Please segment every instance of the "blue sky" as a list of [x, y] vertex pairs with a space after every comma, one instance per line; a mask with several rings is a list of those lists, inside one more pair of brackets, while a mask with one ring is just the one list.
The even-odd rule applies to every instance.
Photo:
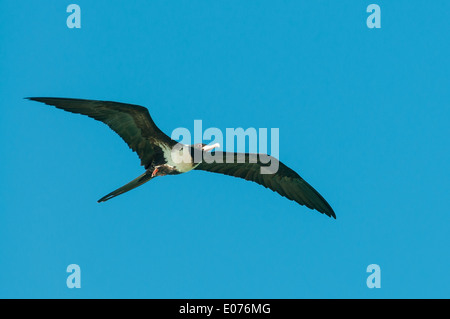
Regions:
[[[366, 27], [368, 1], [136, 1], [76, 1], [81, 8], [81, 29], [66, 28], [69, 1], [0, 1], [0, 90], [1, 96], [0, 139], [2, 147], [0, 175], [0, 297], [63, 298], [389, 298], [450, 297], [449, 181], [450, 51], [448, 14], [450, 7], [449, 1], [377, 1], [381, 9], [381, 30]], [[144, 172], [137, 157], [117, 135], [100, 122], [22, 99], [30, 95], [111, 100], [146, 105], [160, 128], [169, 134], [177, 127], [193, 128], [194, 119], [202, 119], [204, 128], [280, 128], [280, 159], [320, 191], [336, 211], [337, 221], [308, 209], [250, 182], [204, 172], [192, 172], [180, 176], [159, 178], [101, 205], [96, 200]], [[78, 264], [81, 269], [81, 289], [68, 289], [66, 283], [68, 264]], [[377, 263], [381, 268], [381, 289], [368, 289], [366, 266]]]

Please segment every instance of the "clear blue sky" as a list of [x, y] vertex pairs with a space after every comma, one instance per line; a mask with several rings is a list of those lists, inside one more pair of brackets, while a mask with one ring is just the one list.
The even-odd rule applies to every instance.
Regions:
[[[381, 8], [381, 30], [366, 27], [368, 1], [123, 1], [75, 1], [81, 8], [81, 29], [68, 29], [66, 8], [70, 1], [4, 1], [0, 2], [1, 181], [0, 186], [0, 297], [118, 298], [336, 298], [450, 297], [449, 175], [450, 51], [449, 1], [377, 1]], [[158, 178], [133, 191], [100, 205], [96, 200], [144, 172], [136, 155], [104, 124], [23, 99], [29, 95], [112, 100], [148, 106], [155, 122], [169, 135], [175, 127], [193, 128], [194, 119], [202, 119], [204, 127], [280, 128], [280, 159], [318, 189], [333, 207], [338, 217], [336, 221], [281, 197], [253, 183], [220, 175], [194, 171], [177, 177]], [[366, 285], [366, 266], [377, 263], [381, 268], [381, 289], [370, 289]], [[81, 268], [81, 289], [66, 288], [67, 265], [78, 264]]]

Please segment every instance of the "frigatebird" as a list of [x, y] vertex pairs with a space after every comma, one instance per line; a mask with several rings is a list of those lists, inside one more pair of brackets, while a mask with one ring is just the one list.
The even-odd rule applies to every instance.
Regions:
[[[44, 103], [69, 112], [85, 115], [106, 124], [122, 138], [139, 157], [141, 161], [141, 165], [145, 167], [145, 172], [134, 180], [101, 198], [97, 202], [104, 202], [139, 186], [158, 176], [181, 174], [193, 170], [200, 170], [232, 176], [255, 182], [278, 193], [282, 196], [332, 217], [336, 218], [334, 211], [324, 198], [311, 186], [294, 171], [273, 157], [266, 155], [269, 159], [263, 162], [260, 156], [256, 156], [256, 160], [251, 160], [252, 155], [261, 155], [257, 154], [225, 152], [214, 152], [215, 159], [222, 159], [210, 162], [203, 160], [203, 156], [195, 156], [199, 154], [203, 155], [219, 146], [218, 144], [210, 145], [203, 144], [183, 145], [190, 151], [179, 153], [186, 157], [179, 160], [174, 160], [172, 151], [179, 143], [173, 140], [159, 129], [153, 121], [147, 108], [137, 105], [108, 101], [63, 98], [31, 97], [27, 99]], [[279, 164], [276, 172], [262, 174], [260, 169], [275, 161]]]

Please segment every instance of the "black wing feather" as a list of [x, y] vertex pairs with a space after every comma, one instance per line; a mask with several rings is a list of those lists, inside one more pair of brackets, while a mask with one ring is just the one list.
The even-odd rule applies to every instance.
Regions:
[[[215, 152], [211, 154], [217, 161], [210, 163], [204, 161], [198, 165], [195, 169], [217, 173], [241, 178], [255, 182], [278, 193], [282, 196], [332, 217], [336, 218], [334, 211], [324, 198], [311, 186], [294, 171], [272, 156], [269, 156], [270, 161], [266, 164], [261, 161], [259, 155], [256, 163], [250, 162], [250, 155], [256, 154], [223, 152]], [[267, 166], [278, 161], [278, 169], [276, 173], [268, 174], [261, 174], [261, 167]], [[237, 157], [245, 155], [245, 163], [237, 163]], [[216, 159], [219, 158], [220, 162]]]
[[40, 102], [57, 107], [66, 111], [85, 115], [102, 122], [106, 124], [124, 140], [132, 150], [136, 152], [141, 160], [141, 165], [148, 166], [151, 162], [156, 152], [161, 152], [160, 146], [155, 145], [155, 141], [161, 142], [171, 146], [177, 143], [161, 131], [152, 120], [147, 108], [137, 105], [116, 102], [65, 98], [32, 97], [27, 99]]

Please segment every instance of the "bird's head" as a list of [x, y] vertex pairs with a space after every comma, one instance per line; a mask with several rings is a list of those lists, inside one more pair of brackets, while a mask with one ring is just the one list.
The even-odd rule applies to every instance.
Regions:
[[204, 152], [208, 152], [213, 150], [216, 148], [220, 147], [220, 143], [216, 143], [211, 145], [200, 143], [195, 144], [191, 145], [191, 155], [193, 159], [194, 163], [198, 163], [202, 162], [203, 158], [203, 154]]
[[199, 144], [193, 144], [192, 147], [198, 150], [200, 150], [204, 152], [210, 151], [221, 146], [219, 145], [221, 144], [217, 143], [210, 145], [202, 143], [197, 143]]

